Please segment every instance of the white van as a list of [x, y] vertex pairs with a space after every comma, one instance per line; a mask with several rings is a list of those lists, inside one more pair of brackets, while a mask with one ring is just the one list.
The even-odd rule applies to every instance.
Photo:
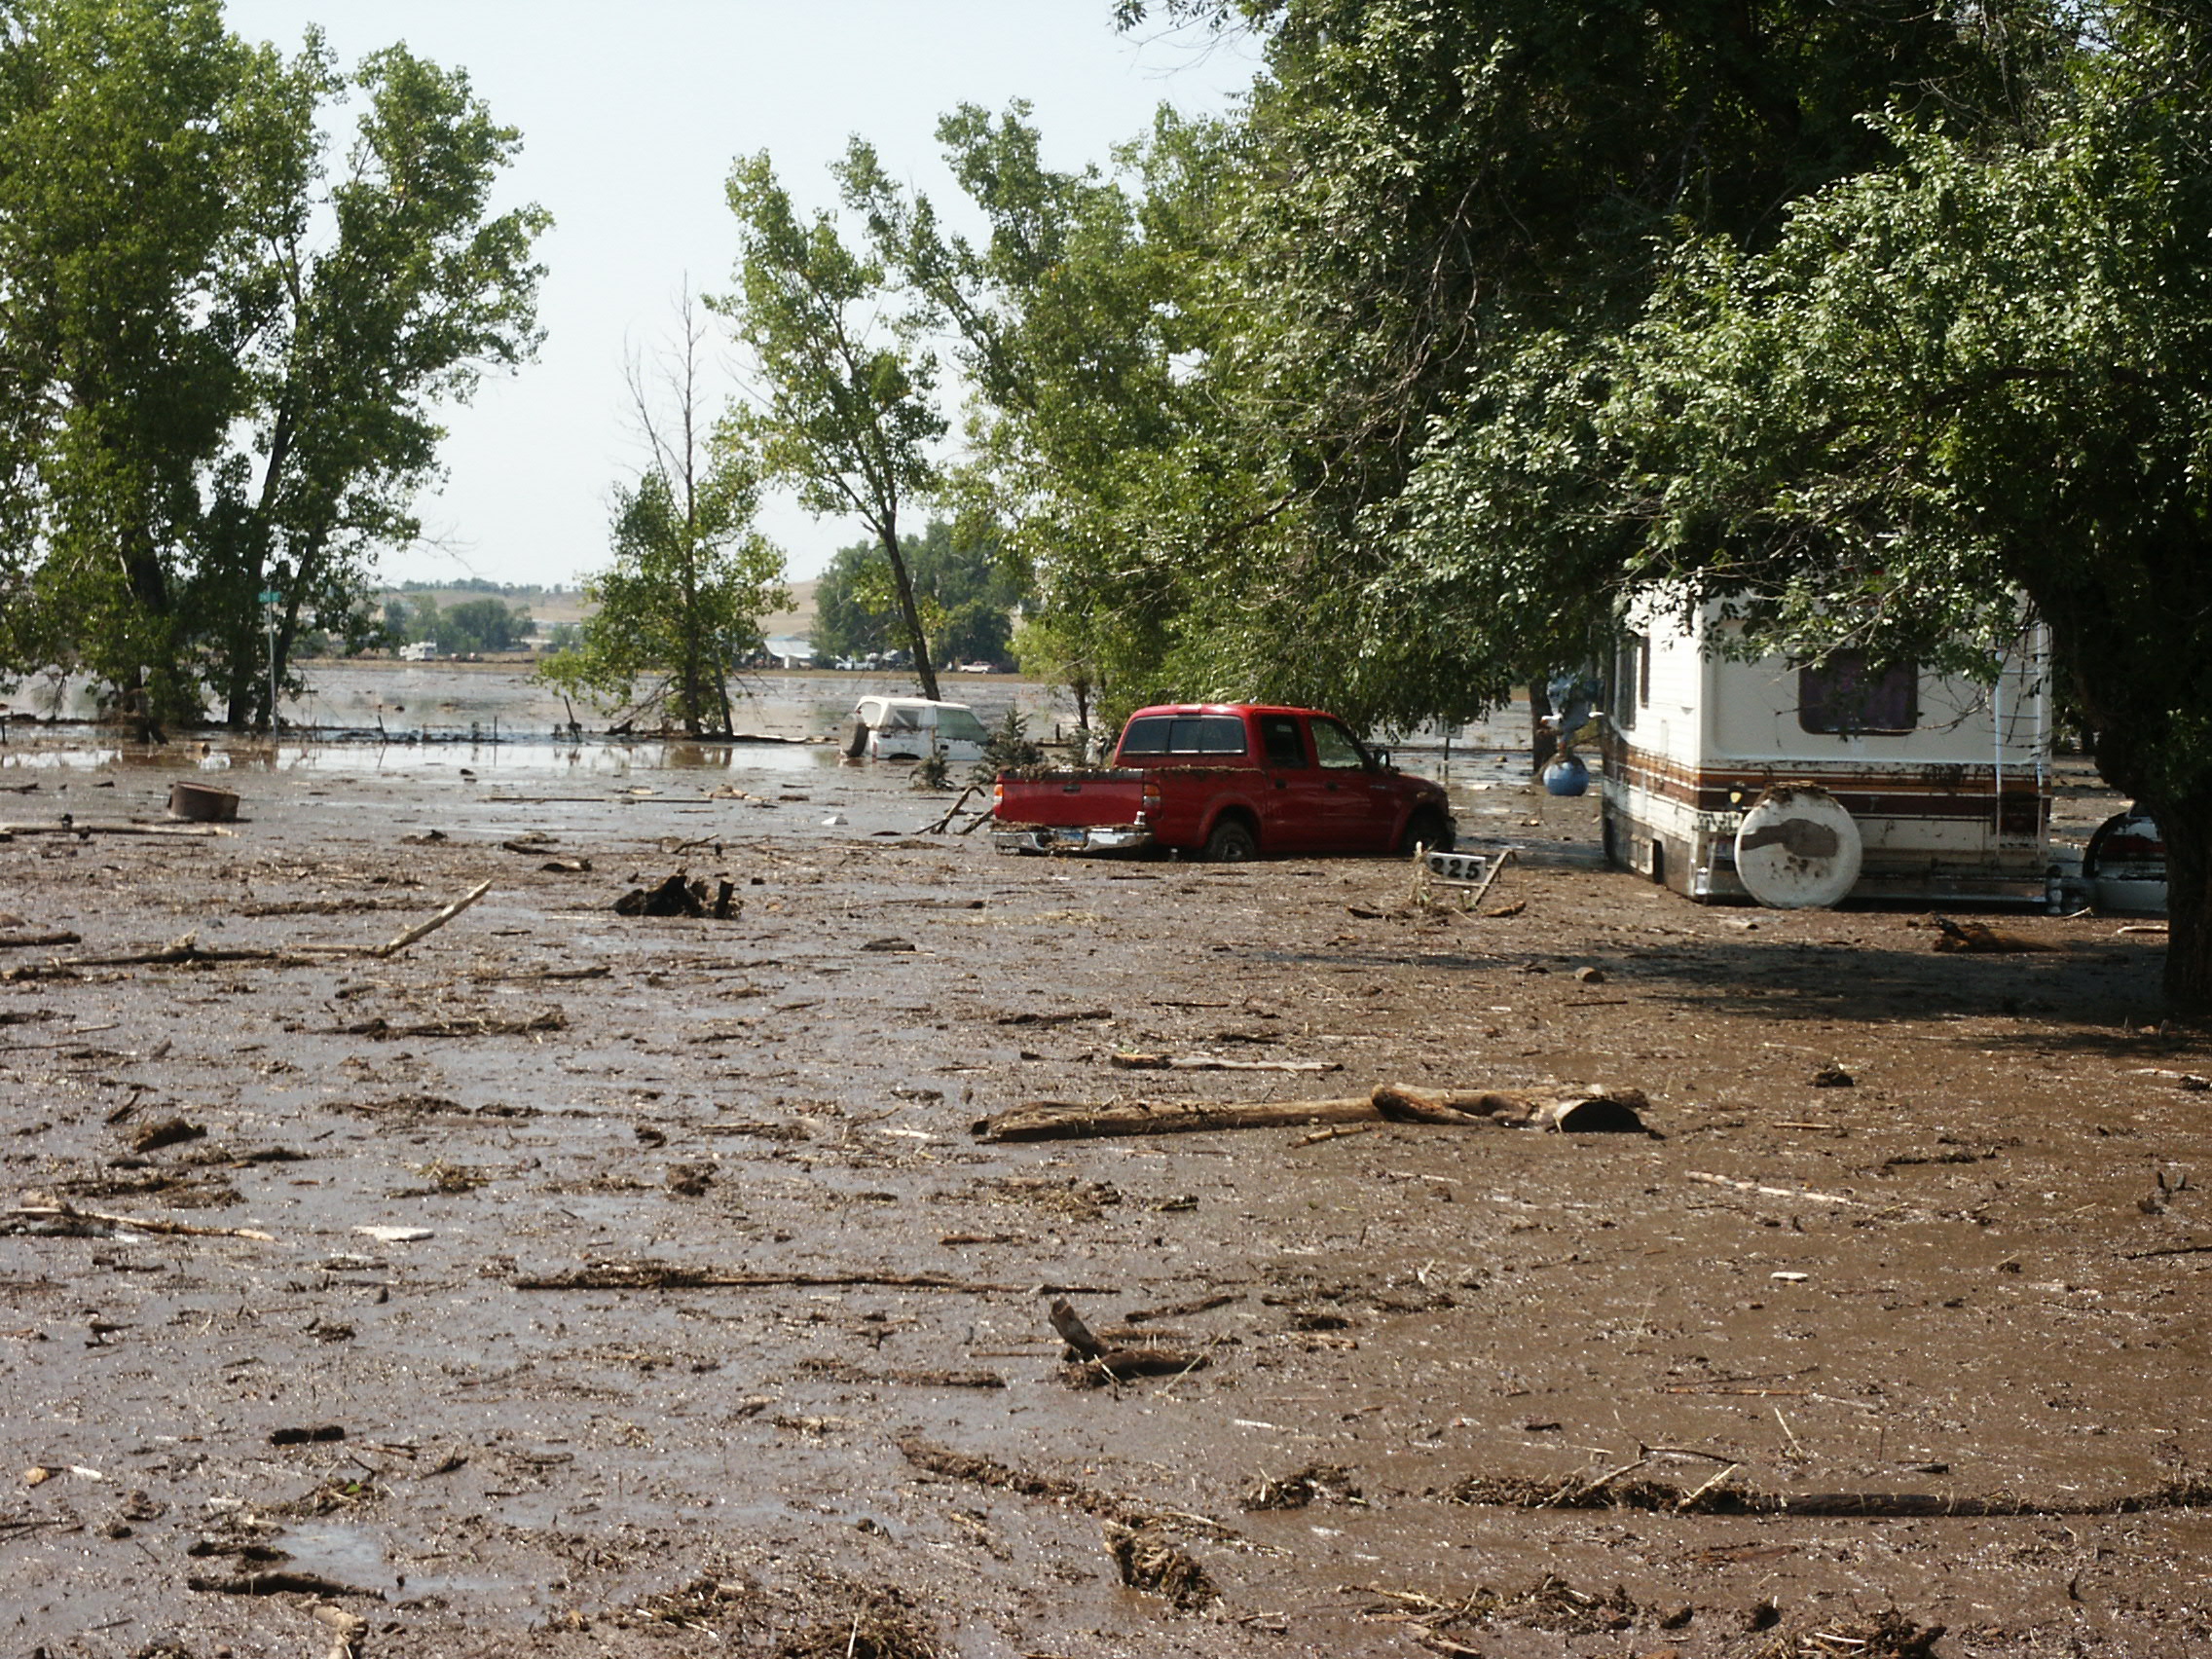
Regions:
[[968, 705], [918, 698], [868, 696], [858, 701], [843, 751], [850, 757], [919, 760], [936, 751], [954, 762], [980, 760], [989, 734]]

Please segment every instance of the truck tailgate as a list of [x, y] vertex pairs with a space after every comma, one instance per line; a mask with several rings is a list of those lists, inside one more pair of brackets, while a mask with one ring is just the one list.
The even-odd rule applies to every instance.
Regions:
[[1043, 826], [1054, 828], [1082, 828], [1133, 825], [1143, 806], [1144, 773], [1133, 770], [1060, 772], [1031, 777], [1008, 775], [997, 780], [994, 813], [999, 823], [1010, 826]]

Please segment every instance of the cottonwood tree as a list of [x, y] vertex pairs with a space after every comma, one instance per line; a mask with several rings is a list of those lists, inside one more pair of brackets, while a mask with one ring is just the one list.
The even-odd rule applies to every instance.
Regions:
[[[1159, 523], [1197, 572], [1198, 603], [1172, 623], [1185, 673], [1329, 705], [1363, 721], [1463, 715], [1583, 654], [1612, 597], [1521, 548], [1522, 584], [1556, 599], [1540, 628], [1492, 629], [1446, 567], [1413, 555], [1402, 501], [1445, 434], [1474, 444], [1546, 365], [1565, 375], [1638, 315], [1673, 244], [1703, 231], [1762, 246], [1779, 231], [1788, 202], [1894, 156], [1887, 133], [1863, 119], [1892, 107], [1941, 113], [1964, 133], [2005, 127], [2045, 42], [2032, 0], [1945, 9], [1911, 0], [1786, 0], [1751, 7], [1651, 7], [1623, 0], [1562, 8], [1545, 0], [1166, 0], [1169, 16], [1252, 27], [1266, 52], [1229, 180], [1217, 189], [1220, 247], [1209, 296], [1225, 313], [1197, 391], [1218, 406], [1207, 465], [1239, 504], [1233, 514]], [[1458, 501], [1453, 527], [1480, 546], [1498, 542], [1481, 497]], [[1442, 488], [1420, 501], [1432, 515], [1448, 508]]]
[[[533, 241], [547, 220], [534, 207], [493, 215], [489, 196], [518, 140], [491, 120], [463, 78], [392, 48], [342, 78], [314, 32], [291, 61], [225, 32], [217, 0], [20, 0], [0, 31], [0, 350], [10, 390], [0, 422], [0, 575], [8, 600], [0, 673], [76, 666], [150, 716], [198, 718], [210, 679], [234, 723], [268, 716], [260, 591], [283, 594], [279, 653], [302, 626], [358, 634], [368, 553], [416, 534], [406, 503], [435, 469], [437, 401], [464, 396], [483, 368], [521, 361], [535, 345]], [[332, 187], [316, 126], [322, 111], [349, 95], [362, 105], [354, 141]]]
[[8, 595], [8, 671], [77, 665], [151, 715], [194, 704], [179, 601], [203, 509], [200, 485], [234, 424], [253, 411], [250, 377], [238, 358], [255, 329], [251, 244], [282, 218], [281, 193], [268, 188], [269, 176], [303, 172], [310, 150], [307, 112], [273, 54], [251, 51], [224, 31], [215, 0], [29, 0], [12, 8], [0, 36], [0, 351], [6, 363]]
[[[727, 186], [727, 202], [739, 224], [740, 251], [734, 291], [709, 303], [724, 315], [758, 366], [757, 394], [730, 411], [723, 441], [757, 454], [765, 477], [793, 487], [801, 504], [818, 515], [850, 514], [866, 524], [890, 574], [900, 619], [924, 695], [940, 696], [931, 646], [901, 542], [901, 515], [939, 488], [941, 476], [934, 449], [948, 428], [936, 401], [937, 361], [924, 343], [928, 317], [903, 301], [892, 272], [874, 249], [848, 247], [831, 213], [825, 210], [802, 222], [764, 152], [735, 163]], [[854, 180], [875, 172], [872, 155], [858, 140], [834, 171], [848, 206], [858, 205]]]
[[208, 670], [223, 692], [231, 724], [269, 718], [256, 596], [267, 587], [282, 594], [275, 634], [278, 674], [302, 626], [341, 628], [360, 613], [374, 553], [419, 535], [412, 499], [438, 475], [439, 404], [466, 402], [484, 374], [527, 361], [540, 340], [534, 313], [541, 270], [530, 255], [551, 217], [535, 206], [493, 212], [493, 191], [521, 145], [516, 129], [497, 124], [463, 73], [439, 67], [396, 47], [372, 55], [346, 83], [331, 76], [319, 41], [312, 36], [294, 78], [318, 70], [322, 92], [358, 97], [361, 108], [340, 178], [320, 201], [304, 188], [290, 195], [280, 234], [264, 242], [254, 276], [267, 304], [253, 342], [256, 405], [250, 435], [218, 479], [195, 586], [210, 641]]
[[1202, 563], [1187, 552], [1250, 506], [1237, 478], [1211, 464], [1221, 406], [1200, 369], [1222, 343], [1208, 278], [1234, 134], [1227, 126], [1161, 113], [1148, 137], [1118, 152], [1114, 167], [1051, 168], [1029, 106], [1016, 100], [1002, 116], [963, 105], [938, 125], [947, 163], [987, 229], [978, 241], [943, 229], [932, 203], [875, 169], [849, 174], [875, 242], [937, 325], [955, 340], [960, 369], [975, 394], [969, 417], [969, 458], [949, 481], [968, 517], [985, 513], [1002, 525], [1007, 556], [1037, 594], [1032, 613], [1086, 665], [1086, 690], [1112, 688], [1124, 709], [1169, 688], [1177, 628], [1208, 600]]
[[688, 291], [678, 301], [675, 342], [652, 364], [633, 360], [629, 374], [633, 418], [646, 457], [637, 481], [615, 489], [611, 567], [585, 581], [584, 598], [600, 608], [582, 623], [574, 647], [553, 656], [540, 673], [550, 682], [607, 705], [654, 710], [691, 735], [734, 731], [729, 683], [738, 667], [761, 646], [760, 617], [788, 604], [783, 555], [753, 527], [758, 497], [758, 469], [742, 448], [714, 438], [714, 405], [706, 380], [709, 327]]
[[2070, 9], [2084, 43], [2011, 143], [1971, 142], [1936, 125], [1892, 124], [1901, 159], [1799, 203], [1774, 246], [1752, 253], [1719, 240], [1684, 253], [1641, 323], [1567, 392], [1527, 400], [1519, 434], [1441, 461], [1518, 523], [1549, 516], [1554, 547], [1597, 570], [1679, 581], [1687, 598], [1732, 597], [1757, 640], [1810, 656], [1846, 643], [1891, 657], [1913, 650], [1972, 670], [2018, 624], [2021, 594], [2048, 628], [2060, 684], [2091, 734], [2098, 770], [2156, 814], [2166, 839], [2171, 919], [2164, 987], [2177, 1013], [2212, 1014], [2212, 495], [2204, 465], [2212, 432], [2212, 116], [2204, 98], [2212, 36], [2165, 8], [2114, 4]]

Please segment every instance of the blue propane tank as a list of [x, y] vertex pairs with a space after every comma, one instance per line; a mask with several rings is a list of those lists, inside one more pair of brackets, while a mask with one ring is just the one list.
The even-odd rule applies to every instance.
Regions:
[[1556, 757], [1546, 765], [1541, 775], [1544, 787], [1549, 793], [1556, 796], [1579, 796], [1586, 793], [1589, 781], [1588, 768], [1579, 756], [1570, 753]]

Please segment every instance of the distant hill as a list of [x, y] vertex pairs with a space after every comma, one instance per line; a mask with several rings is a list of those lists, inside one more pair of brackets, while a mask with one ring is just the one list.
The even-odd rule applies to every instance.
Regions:
[[793, 603], [790, 608], [761, 618], [761, 630], [764, 637], [802, 636], [810, 635], [817, 618], [816, 598], [819, 580], [810, 579], [790, 583]]
[[[512, 608], [527, 609], [534, 620], [546, 626], [579, 621], [591, 611], [577, 586], [566, 586], [562, 591], [523, 584], [504, 584], [494, 587], [386, 587], [377, 593], [374, 602], [379, 610], [388, 601], [419, 601], [427, 597], [443, 609], [461, 602], [497, 597]], [[812, 579], [792, 583], [793, 607], [762, 618], [762, 634], [771, 637], [809, 634], [815, 623], [818, 581]]]

